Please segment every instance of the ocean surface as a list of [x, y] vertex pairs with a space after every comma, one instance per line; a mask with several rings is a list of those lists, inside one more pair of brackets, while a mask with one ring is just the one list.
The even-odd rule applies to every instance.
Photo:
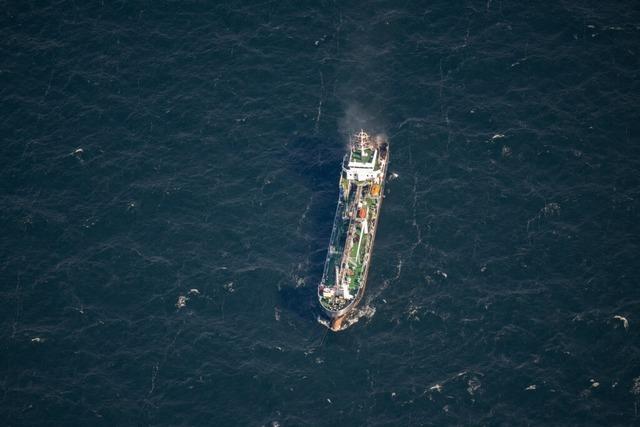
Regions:
[[[640, 425], [640, 6], [637, 2], [381, 1], [23, 1], [1, 1], [0, 14], [0, 423], [7, 426], [243, 426]], [[349, 133], [362, 128], [390, 138], [390, 173], [365, 297], [346, 330], [331, 334], [319, 321], [315, 294], [326, 252], [338, 191], [337, 180]]]

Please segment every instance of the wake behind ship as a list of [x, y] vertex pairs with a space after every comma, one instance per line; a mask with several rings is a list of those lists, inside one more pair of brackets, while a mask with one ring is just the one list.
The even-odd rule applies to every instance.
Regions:
[[373, 247], [383, 196], [383, 189], [388, 163], [388, 142], [382, 137], [372, 138], [362, 130], [351, 138], [349, 152], [343, 160], [342, 171], [339, 183], [339, 198], [322, 278], [318, 288], [318, 297], [321, 308], [331, 321], [330, 328], [335, 331], [340, 330], [343, 319], [355, 308], [364, 294]]

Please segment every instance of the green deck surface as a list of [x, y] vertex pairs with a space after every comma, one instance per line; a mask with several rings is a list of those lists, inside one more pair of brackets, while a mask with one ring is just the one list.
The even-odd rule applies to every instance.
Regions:
[[369, 149], [365, 149], [364, 156], [361, 155], [360, 151], [353, 151], [352, 154], [352, 160], [358, 162], [367, 163], [371, 162], [373, 155], [373, 151]]

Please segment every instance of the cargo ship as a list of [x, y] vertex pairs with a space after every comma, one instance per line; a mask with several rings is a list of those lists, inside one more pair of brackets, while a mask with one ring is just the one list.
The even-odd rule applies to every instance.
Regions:
[[342, 170], [339, 182], [339, 197], [321, 282], [318, 287], [318, 298], [322, 311], [329, 319], [328, 325], [332, 331], [339, 331], [345, 318], [359, 303], [365, 291], [375, 236], [379, 218], [389, 157], [388, 143], [385, 137], [379, 136], [372, 138], [362, 130], [351, 137], [348, 152], [343, 159]]

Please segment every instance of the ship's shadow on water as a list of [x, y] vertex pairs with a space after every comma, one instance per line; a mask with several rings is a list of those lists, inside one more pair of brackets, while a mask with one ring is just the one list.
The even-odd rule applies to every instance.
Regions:
[[289, 142], [285, 147], [286, 153], [287, 165], [293, 173], [299, 176], [300, 180], [310, 189], [316, 191], [323, 191], [335, 187], [336, 198], [338, 190], [337, 185], [343, 157], [346, 153], [346, 144], [338, 140], [337, 136], [331, 139], [322, 139], [318, 137], [299, 137]]
[[283, 307], [301, 317], [315, 322], [319, 311], [316, 299], [317, 285], [321, 279], [338, 196], [338, 180], [345, 151], [345, 144], [341, 142], [337, 136], [330, 138], [308, 137], [297, 137], [286, 145], [286, 166], [308, 190], [311, 195], [308, 208], [299, 230], [305, 241], [307, 253], [300, 256], [302, 266], [299, 272], [304, 284], [296, 283], [281, 288], [279, 295]]
[[279, 295], [280, 305], [286, 310], [307, 321], [315, 321], [317, 316], [318, 308], [315, 300], [316, 288], [313, 283], [310, 283], [306, 286], [297, 287], [293, 286], [282, 287], [279, 291]]

